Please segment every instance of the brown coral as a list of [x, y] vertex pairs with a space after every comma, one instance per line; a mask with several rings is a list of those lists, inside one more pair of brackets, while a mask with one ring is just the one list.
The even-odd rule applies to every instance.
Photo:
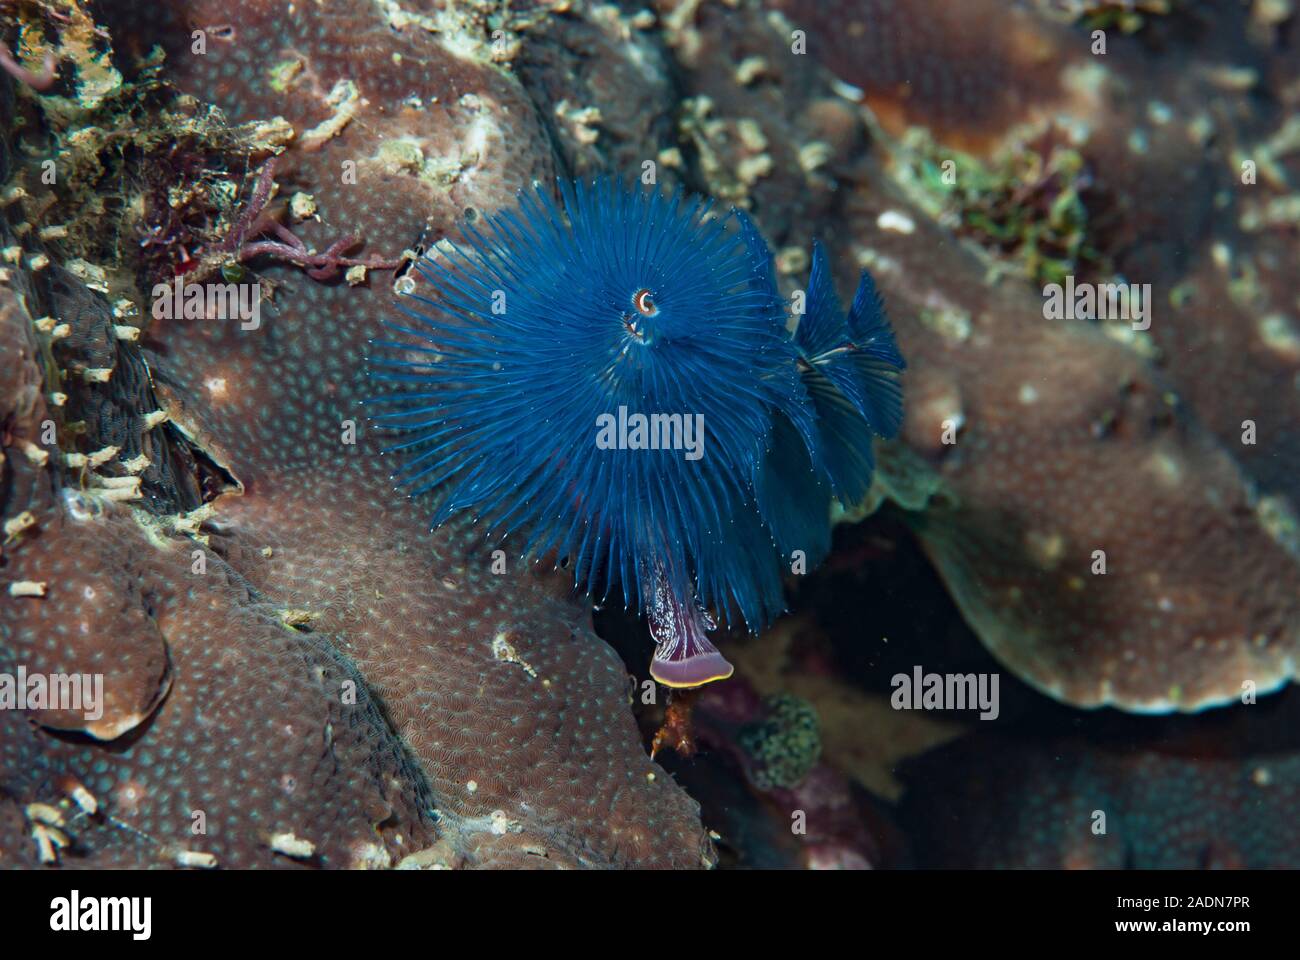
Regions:
[[[1004, 663], [1040, 688], [1077, 705], [1113, 704], [1137, 710], [1194, 710], [1283, 684], [1293, 675], [1300, 635], [1291, 503], [1261, 497], [1257, 481], [1286, 489], [1285, 465], [1293, 462], [1292, 425], [1300, 420], [1285, 321], [1261, 331], [1254, 316], [1226, 315], [1201, 278], [1224, 241], [1208, 228], [1214, 154], [1189, 153], [1189, 140], [1210, 125], [1242, 135], [1256, 122], [1229, 122], [1237, 96], [1220, 72], [1159, 70], [1127, 38], [1113, 37], [1106, 57], [1089, 54], [1088, 35], [1016, 11], [977, 25], [978, 6], [922, 3], [894, 15], [870, 3], [854, 17], [861, 42], [907, 50], [924, 43], [931, 55], [899, 59], [868, 57], [832, 7], [787, 4], [793, 28], [806, 28], [811, 57], [784, 56], [774, 40], [767, 54], [784, 70], [830, 70], [867, 91], [876, 131], [900, 133], [906, 123], [926, 123], [936, 139], [991, 156], [1007, 138], [1052, 114], [1080, 133], [1079, 149], [1095, 173], [1089, 237], [1130, 281], [1152, 284], [1154, 311], [1149, 334], [1127, 324], [1047, 320], [1040, 291], [1005, 281], [977, 245], [960, 245], [924, 211], [893, 152], [908, 146], [882, 138], [880, 154], [838, 171], [842, 206], [827, 230], [877, 275], [909, 361], [907, 453], [886, 457], [885, 483], [916, 515], [918, 531], [971, 625]], [[709, 89], [718, 110], [758, 118], [768, 142], [799, 142], [803, 113], [732, 83]], [[1270, 232], [1250, 261], [1257, 299], [1242, 311], [1288, 312], [1267, 264], [1284, 262], [1295, 236]], [[1222, 48], [1269, 64], [1278, 53], [1251, 45], [1237, 16], [1215, 7], [1203, 32]], [[978, 95], [991, 75], [986, 60], [962, 55], [986, 28], [1008, 51], [999, 68], [1010, 72], [999, 90], [1025, 91], [1025, 99]], [[1243, 423], [1253, 415], [1271, 424], [1268, 451], [1242, 445]], [[1239, 186], [1217, 203], [1234, 204], [1252, 196]], [[1201, 260], [1170, 239], [1191, 235]], [[883, 29], [890, 16], [907, 18], [894, 32]]]
[[[206, 812], [212, 838], [200, 847], [221, 865], [386, 865], [409, 857], [409, 865], [701, 866], [713, 857], [694, 804], [645, 755], [626, 705], [623, 664], [592, 634], [586, 612], [545, 579], [521, 568], [499, 577], [471, 527], [429, 534], [421, 512], [391, 491], [361, 421], [365, 343], [391, 308], [387, 280], [360, 287], [325, 285], [286, 266], [255, 258], [251, 264], [272, 295], [257, 330], [212, 317], [160, 320], [124, 352], [148, 362], [149, 382], [178, 437], [198, 451], [217, 484], [195, 484], [206, 504], [160, 503], [153, 521], [112, 500], [75, 521], [58, 498], [36, 504], [36, 531], [6, 554], [13, 575], [44, 580], [47, 594], [5, 603], [11, 657], [30, 661], [47, 632], [87, 626], [84, 644], [57, 651], [49, 663], [71, 671], [114, 648], [128, 621], [150, 628], [132, 633], [169, 672], [104, 668], [123, 705], [111, 714], [135, 720], [130, 748], [104, 769], [93, 744], [65, 750], [44, 725], [26, 725], [8, 741], [5, 787], [18, 801], [58, 803], [58, 778], [70, 773], [102, 801], [103, 819], [82, 824], [61, 859], [96, 864], [176, 863], [195, 809]], [[518, 83], [486, 59], [454, 53], [417, 23], [393, 25], [371, 7], [284, 22], [266, 3], [185, 7], [194, 24], [235, 28], [210, 31], [206, 57], [190, 56], [187, 24], [171, 15], [111, 24], [119, 38], [162, 41], [179, 83], [222, 104], [235, 121], [267, 119], [282, 111], [300, 135], [277, 181], [309, 185], [324, 224], [302, 224], [307, 243], [336, 223], [398, 251], [474, 206], [495, 207], [549, 166], [550, 153]], [[93, 474], [127, 475], [117, 452]], [[110, 386], [124, 368], [117, 348], [107, 375]], [[64, 344], [54, 343], [55, 362], [70, 363]]]

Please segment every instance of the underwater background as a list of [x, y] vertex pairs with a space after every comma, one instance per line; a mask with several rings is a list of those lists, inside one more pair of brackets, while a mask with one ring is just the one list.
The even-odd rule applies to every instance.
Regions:
[[[626, 3], [391, 0], [0, 0], [0, 867], [1204, 868], [1300, 866], [1300, 704], [1291, 685], [1300, 644], [1300, 61], [1294, 0], [671, 0]], [[527, 189], [600, 178], [707, 197], [756, 229], [746, 295], [799, 304], [819, 249], [852, 328], [863, 271], [873, 279], [901, 360], [902, 426], [861, 414], [881, 437], [856, 443], [870, 490], [820, 510], [806, 557], [781, 549], [783, 614], [757, 629], [676, 599], [734, 673], [677, 690], [650, 677], [663, 620], [624, 599], [628, 584], [587, 595], [567, 556], [504, 549], [467, 513], [403, 496], [364, 404], [376, 392], [366, 364], [449, 240], [467, 244]], [[685, 507], [697, 570], [741, 569], [756, 548]], [[653, 298], [628, 290], [648, 318], [714, 263], [705, 244], [683, 252]], [[691, 360], [694, 379], [746, 397], [761, 378], [726, 353]], [[93, 711], [36, 696], [33, 676], [102, 679]], [[542, 316], [509, 328], [519, 359], [555, 346]], [[509, 450], [527, 454], [554, 439], [542, 415], [511, 427]], [[636, 245], [613, 230], [583, 265], [596, 277]], [[524, 290], [552, 275], [541, 254], [500, 268]], [[534, 492], [478, 479], [455, 507], [491, 493], [508, 505]], [[567, 486], [570, 523], [595, 497]], [[694, 325], [722, 321], [722, 300]]]

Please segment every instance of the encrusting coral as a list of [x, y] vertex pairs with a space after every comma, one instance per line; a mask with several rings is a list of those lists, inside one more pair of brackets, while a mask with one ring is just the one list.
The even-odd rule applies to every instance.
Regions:
[[[262, 304], [259, 331], [231, 321], [176, 316], [154, 322], [129, 348], [147, 361], [152, 387], [173, 428], [200, 448], [220, 482], [199, 513], [160, 512], [148, 522], [117, 500], [92, 515], [92, 553], [62, 499], [10, 497], [5, 517], [31, 511], [35, 526], [6, 548], [6, 570], [46, 585], [43, 597], [5, 598], [6, 648], [17, 661], [29, 659], [55, 623], [74, 633], [91, 611], [84, 589], [106, 592], [132, 622], [152, 626], [135, 641], [167, 653], [167, 691], [157, 703], [158, 678], [145, 669], [129, 688], [110, 670], [106, 686], [141, 691], [128, 702], [130, 751], [64, 747], [45, 729], [9, 713], [24, 735], [6, 738], [6, 804], [58, 803], [64, 773], [99, 797], [99, 813], [67, 827], [74, 844], [56, 851], [64, 864], [196, 864], [177, 847], [212, 855], [214, 865], [703, 865], [713, 857], [693, 802], [645, 756], [626, 705], [624, 670], [561, 589], [525, 571], [498, 577], [467, 525], [451, 526], [430, 542], [424, 517], [393, 495], [377, 459], [346, 440], [364, 389], [364, 342], [390, 308], [392, 273], [375, 271], [359, 286], [321, 284], [291, 264], [256, 263], [271, 298]], [[159, 30], [177, 81], [218, 100], [234, 121], [286, 114], [301, 147], [275, 180], [313, 184], [321, 219], [383, 241], [389, 257], [470, 205], [495, 206], [549, 166], [544, 141], [518, 84], [487, 61], [460, 56], [414, 25], [394, 31], [374, 9], [358, 7], [354, 17], [283, 20], [265, 3], [185, 10], [211, 29], [207, 56], [193, 56], [185, 19], [151, 14], [148, 25], [110, 23], [121, 53]], [[296, 96], [285, 98], [263, 76], [287, 46], [301, 58]], [[39, 850], [26, 834], [4, 838], [5, 855], [27, 863]], [[431, 165], [406, 168], [384, 147], [405, 141]], [[384, 69], [358, 76], [358, 46], [369, 43]], [[41, 662], [68, 672], [80, 662], [74, 647]], [[99, 623], [95, 650], [111, 650], [121, 628]], [[342, 183], [336, 172], [347, 160], [358, 163], [360, 185]], [[95, 472], [127, 475], [115, 454]], [[459, 152], [462, 166], [438, 172], [432, 165]], [[15, 337], [35, 337], [30, 318], [15, 321]], [[194, 812], [206, 815], [208, 836], [191, 833]], [[27, 417], [13, 435], [22, 439], [43, 421]], [[297, 228], [308, 244], [322, 228], [305, 222]], [[60, 557], [90, 557], [73, 572]], [[240, 42], [218, 28], [233, 18]], [[331, 100], [335, 87], [356, 95]]]
[[[1077, 706], [1113, 705], [1142, 712], [1193, 711], [1285, 684], [1293, 675], [1300, 645], [1300, 576], [1294, 531], [1294, 424], [1300, 421], [1300, 395], [1293, 389], [1300, 353], [1288, 352], [1288, 300], [1275, 265], [1295, 256], [1295, 231], [1268, 231], [1246, 238], [1223, 216], [1210, 228], [1212, 207], [1256, 208], [1262, 187], [1246, 177], [1224, 145], [1285, 121], [1285, 110], [1238, 122], [1226, 119], [1245, 90], [1218, 72], [1168, 70], [1136, 47], [1143, 39], [1112, 36], [1104, 52], [1094, 52], [1092, 35], [1029, 14], [982, 3], [952, 5], [922, 1], [910, 9], [789, 3], [782, 8], [821, 53], [820, 64], [851, 84], [870, 109], [883, 156], [862, 158], [850, 181], [872, 189], [846, 189], [840, 221], [887, 294], [912, 371], [903, 437], [910, 449], [882, 471], [883, 482], [916, 515], [919, 534], [970, 624], [1003, 663], [1041, 689]], [[1010, 280], [981, 246], [952, 249], [948, 228], [918, 211], [906, 127], [925, 125], [928, 157], [948, 146], [961, 184], [961, 150], [986, 162], [1048, 122], [1065, 128], [1088, 171], [1086, 245], [1100, 254], [1094, 266], [1075, 265], [1079, 281], [1149, 284], [1148, 316], [1048, 318], [1041, 289]], [[1199, 7], [1189, 27], [1224, 51], [1253, 58], [1285, 88], [1294, 69], [1274, 40], [1257, 40], [1230, 4]], [[992, 59], [1015, 74], [995, 97], [978, 95], [990, 75], [985, 58], [971, 58], [976, 34], [1005, 54]], [[762, 118], [775, 142], [783, 114], [737, 97], [737, 110]], [[1255, 281], [1233, 306], [1225, 295], [1235, 269]], [[890, 58], [863, 57], [854, 37], [870, 45], [894, 45]], [[1268, 430], [1267, 446], [1255, 442], [1249, 424]], [[897, 44], [890, 17], [907, 19]], [[1096, 275], [1097, 263], [1112, 264], [1114, 275]], [[903, 56], [923, 40], [927, 55]], [[935, 270], [935, 250], [944, 250], [944, 269]], [[1168, 238], [1194, 236], [1191, 249]]]
[[[36, 2], [13, 4], [27, 23], [0, 86], [27, 149], [5, 173], [0, 297], [5, 473], [1, 668], [90, 669], [114, 648], [113, 691], [99, 720], [0, 711], [0, 861], [104, 865], [696, 866], [716, 858], [695, 802], [645, 753], [627, 705], [627, 668], [593, 632], [565, 577], [512, 566], [498, 575], [474, 526], [455, 522], [429, 537], [425, 512], [394, 497], [354, 405], [367, 391], [357, 359], [391, 308], [395, 275], [463, 220], [509, 207], [520, 188], [614, 169], [633, 179], [651, 161], [665, 190], [680, 184], [746, 210], [772, 248], [782, 295], [806, 283], [814, 238], [829, 248], [841, 290], [865, 267], [877, 278], [909, 367], [902, 442], [882, 446], [870, 507], [892, 499], [979, 639], [1008, 670], [1068, 705], [1231, 715], [1292, 678], [1300, 645], [1296, 507], [1300, 469], [1300, 368], [1294, 283], [1300, 60], [1275, 4], [1183, 3], [1105, 33], [1106, 53], [1093, 52], [1095, 21], [1063, 22], [1035, 5], [968, 3], [658, 2], [645, 11], [572, 3], [564, 13], [451, 4], [436, 14], [341, 0], [320, 17], [313, 5], [206, 1], [109, 9], [100, 28], [80, 17], [44, 91], [45, 51], [69, 30]], [[916, 847], [918, 864], [1294, 864], [1295, 838], [1231, 820], [1232, 809], [1283, 812], [1292, 795], [1292, 746], [1273, 759], [1193, 761], [1144, 746], [1126, 755], [1061, 740], [1080, 772], [1071, 781], [1044, 738], [1011, 744], [974, 738], [936, 750], [904, 794], [903, 825], [916, 835], [935, 821], [943, 790], [978, 789], [990, 756], [1021, 759], [1028, 776], [1005, 787], [997, 808], [1078, 812], [1080, 832], [1017, 847], [977, 797], [963, 821]], [[274, 156], [256, 238], [279, 241], [229, 275], [261, 284], [260, 329], [199, 317], [149, 318], [149, 284], [199, 267], [215, 279], [237, 258], [232, 234]], [[880, 863], [847, 779], [844, 723], [817, 701], [824, 758], [780, 803], [800, 803], [811, 781], [849, 813], [810, 823], [825, 858], [805, 846], [781, 862]], [[1152, 285], [1150, 323], [1045, 316], [1041, 284], [1061, 278]], [[1158, 843], [1173, 828], [1167, 797], [1215, 790], [1198, 823], [1226, 837], [1217, 847]], [[155, 82], [128, 137], [111, 121], [120, 85]], [[1087, 801], [1100, 791], [1127, 820], [1098, 842]], [[309, 277], [343, 238], [358, 239], [334, 280]], [[96, 208], [104, 169], [140, 203]], [[38, 175], [47, 154], [81, 172], [50, 190]], [[182, 131], [176, 167], [151, 135], [159, 122]], [[698, 773], [735, 742], [699, 736]], [[1025, 208], [1015, 180], [1027, 168], [1039, 184]], [[87, 133], [48, 144], [41, 130], [68, 133], [90, 116]], [[216, 828], [192, 833], [195, 811]]]

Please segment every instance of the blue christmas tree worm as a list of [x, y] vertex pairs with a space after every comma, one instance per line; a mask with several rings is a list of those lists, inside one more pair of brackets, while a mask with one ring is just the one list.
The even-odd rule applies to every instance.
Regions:
[[729, 676], [732, 668], [708, 639], [713, 615], [758, 629], [784, 608], [781, 573], [796, 550], [815, 564], [828, 550], [830, 497], [852, 504], [866, 494], [874, 467], [872, 437], [896, 435], [902, 416], [900, 373], [904, 365], [869, 275], [865, 271], [848, 314], [839, 304], [823, 248], [814, 244], [810, 283], [794, 333], [777, 288], [770, 251], [747, 215], [734, 210], [720, 216], [700, 197], [627, 187], [607, 177], [588, 183], [560, 183], [558, 204], [541, 188], [520, 194], [518, 206], [463, 225], [463, 242], [430, 252], [417, 266], [432, 290], [402, 297], [397, 306], [407, 319], [386, 324], [394, 337], [371, 342], [370, 375], [389, 389], [371, 400], [372, 421], [396, 435], [384, 452], [402, 454], [394, 481], [412, 495], [433, 498], [433, 528], [466, 510], [496, 538], [516, 537], [522, 556], [568, 558], [579, 590], [605, 597], [614, 589], [646, 615], [657, 646], [650, 673], [663, 684], [687, 688]]

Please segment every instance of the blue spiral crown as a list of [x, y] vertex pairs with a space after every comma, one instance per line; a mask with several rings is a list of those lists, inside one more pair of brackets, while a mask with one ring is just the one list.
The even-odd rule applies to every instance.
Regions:
[[804, 311], [793, 325], [777, 289], [771, 253], [751, 220], [739, 210], [719, 215], [700, 197], [629, 187], [607, 178], [559, 185], [560, 204], [540, 187], [520, 195], [517, 207], [462, 226], [463, 242], [433, 249], [417, 266], [431, 290], [402, 297], [397, 306], [408, 320], [386, 324], [394, 337], [371, 342], [370, 375], [389, 389], [370, 401], [373, 422], [395, 434], [385, 452], [403, 454], [393, 480], [411, 494], [433, 497], [433, 528], [467, 510], [495, 537], [511, 537], [521, 555], [568, 557], [579, 589], [602, 596], [620, 584], [624, 602], [646, 608], [657, 576], [672, 591], [758, 629], [784, 608], [781, 575], [795, 550], [815, 564], [828, 550], [830, 498], [853, 504], [867, 494], [874, 465], [872, 435], [895, 436], [902, 418], [899, 374], [904, 365], [870, 277], [865, 271], [847, 316], [839, 303], [823, 249], [815, 243]]

